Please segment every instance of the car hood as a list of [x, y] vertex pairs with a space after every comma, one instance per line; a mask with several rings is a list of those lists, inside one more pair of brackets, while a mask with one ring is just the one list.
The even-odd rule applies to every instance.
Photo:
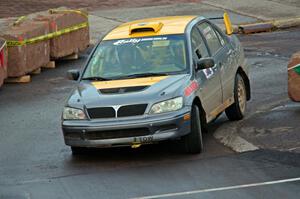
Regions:
[[83, 81], [79, 82], [77, 86], [74, 90], [69, 98], [67, 105], [73, 107], [78, 108], [82, 108], [85, 106], [86, 108], [101, 107], [117, 105], [139, 104], [143, 104], [145, 103], [149, 104], [154, 103], [175, 97], [183, 95], [184, 89], [189, 82], [190, 76], [187, 74], [183, 74], [179, 75], [175, 75], [155, 77], [138, 78], [122, 80], [102, 81], [94, 82], [96, 81]]

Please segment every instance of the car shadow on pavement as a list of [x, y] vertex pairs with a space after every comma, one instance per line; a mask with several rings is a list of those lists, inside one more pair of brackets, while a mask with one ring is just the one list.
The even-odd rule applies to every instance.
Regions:
[[72, 155], [70, 149], [68, 152], [71, 158], [69, 160], [69, 166], [84, 165], [99, 165], [112, 164], [117, 163], [122, 165], [122, 163], [126, 164], [130, 163], [150, 163], [164, 161], [174, 161], [213, 158], [231, 154], [234, 153], [233, 151], [217, 141], [213, 136], [214, 131], [219, 128], [225, 123], [230, 121], [221, 116], [218, 120], [213, 123], [208, 125], [208, 129], [209, 133], [205, 133], [203, 136], [204, 142], [204, 151], [200, 154], [187, 154], [183, 151], [183, 147], [179, 140], [162, 142], [158, 144], [144, 145], [138, 148], [134, 149], [130, 147], [113, 148], [91, 149], [86, 150], [83, 154], [77, 155]]

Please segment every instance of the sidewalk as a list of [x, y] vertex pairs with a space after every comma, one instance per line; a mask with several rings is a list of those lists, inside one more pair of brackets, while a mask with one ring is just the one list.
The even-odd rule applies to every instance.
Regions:
[[[224, 10], [216, 7], [204, 4], [198, 3], [186, 3], [182, 4], [176, 4], [160, 6], [154, 6], [139, 8], [128, 8], [105, 10], [98, 10], [90, 12], [91, 36], [91, 40], [93, 44], [106, 32], [110, 30], [114, 27], [122, 23], [138, 19], [144, 18], [165, 16], [178, 15], [201, 15], [207, 17], [218, 17], [223, 16]], [[255, 22], [258, 20], [255, 18], [246, 16], [238, 14], [230, 11], [229, 14], [232, 20], [233, 24], [248, 23]], [[223, 27], [223, 20], [215, 20], [216, 23]]]
[[[300, 17], [300, 1], [291, 0], [287, 1], [289, 3], [282, 2], [278, 0], [239, 0], [238, 3], [234, 0], [201, 0], [194, 3], [179, 3], [168, 5], [153, 6], [134, 8], [121, 8], [105, 10], [101, 9], [92, 11], [90, 16], [91, 32], [92, 43], [94, 43], [102, 37], [105, 33], [121, 23], [129, 21], [143, 18], [164, 16], [177, 15], [201, 15], [207, 17], [214, 17], [223, 15], [224, 10], [227, 10], [234, 25], [259, 22], [267, 20], [272, 20], [286, 18], [291, 18]], [[223, 27], [223, 20], [217, 20], [214, 22]]]
[[300, 16], [300, 1], [296, 0], [287, 0], [283, 1], [277, 0], [237, 0], [203, 0], [202, 3], [224, 9], [232, 10], [233, 11], [244, 15], [253, 17], [262, 20], [271, 20], [283, 18], [298, 17]]

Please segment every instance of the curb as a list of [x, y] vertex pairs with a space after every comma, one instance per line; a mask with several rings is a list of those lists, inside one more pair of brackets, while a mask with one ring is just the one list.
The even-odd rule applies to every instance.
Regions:
[[215, 133], [213, 135], [216, 139], [226, 146], [230, 148], [234, 151], [239, 153], [244, 152], [258, 150], [259, 148], [238, 135], [237, 128], [228, 126], [226, 127], [222, 126], [222, 128], [217, 129]]
[[237, 33], [245, 34], [249, 34], [263, 32], [270, 32], [275, 30], [284, 29], [300, 26], [300, 17], [295, 17], [297, 18], [293, 18], [283, 19], [273, 20], [262, 22], [250, 24], [238, 25], [238, 31]]
[[293, 27], [300, 26], [300, 17], [296, 17], [298, 18], [291, 18], [287, 19], [275, 20], [274, 19], [273, 24], [276, 28], [281, 29], [289, 28]]
[[263, 32], [270, 32], [275, 30], [275, 26], [270, 22], [264, 22], [260, 23], [256, 23], [243, 25], [239, 25], [238, 28], [238, 33], [247, 34]]

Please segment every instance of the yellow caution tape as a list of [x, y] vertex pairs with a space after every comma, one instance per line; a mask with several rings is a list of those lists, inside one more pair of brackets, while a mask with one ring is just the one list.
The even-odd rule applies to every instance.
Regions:
[[[85, 23], [78, 24], [68, 28], [62, 29], [62, 30], [51, 33], [44, 35], [28, 39], [20, 41], [15, 41], [11, 40], [7, 41], [7, 46], [9, 47], [20, 46], [28, 44], [30, 44], [42, 41], [51, 39], [55, 37], [61, 36], [61, 35], [69, 33], [89, 26], [88, 22], [83, 22]], [[87, 18], [88, 18], [88, 14], [82, 11], [78, 10], [65, 9], [65, 10], [50, 9], [49, 11], [51, 14], [54, 13], [64, 13], [71, 12], [79, 14]], [[20, 24], [23, 20], [27, 18], [27, 16], [20, 16], [13, 24], [14, 26]]]
[[85, 22], [83, 23], [67, 28], [51, 33], [45, 34], [47, 35], [43, 35], [36, 37], [32, 38], [23, 40], [24, 41], [15, 41], [11, 40], [7, 41], [7, 46], [9, 47], [20, 46], [28, 44], [32, 44], [38, 42], [51, 39], [62, 35], [65, 34], [78, 30], [89, 26], [88, 22]]
[[13, 26], [15, 26], [19, 24], [25, 19], [28, 18], [26, 16], [22, 16], [18, 18], [13, 24]]
[[71, 12], [79, 14], [87, 18], [88, 18], [88, 14], [82, 11], [78, 10], [72, 10], [66, 9], [64, 10], [60, 9], [62, 10], [58, 9], [60, 10], [55, 9], [51, 9], [48, 11], [52, 14], [57, 13], [66, 13]]

